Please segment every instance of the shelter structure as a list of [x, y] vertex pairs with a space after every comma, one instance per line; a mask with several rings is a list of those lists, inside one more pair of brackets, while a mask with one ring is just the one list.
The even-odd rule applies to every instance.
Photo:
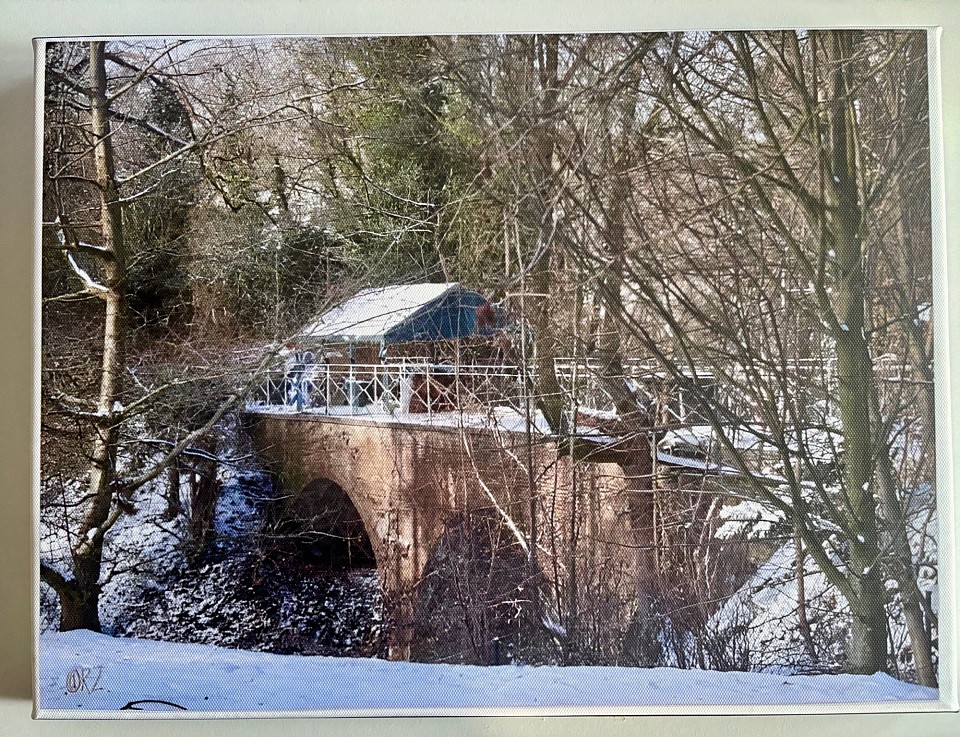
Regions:
[[299, 411], [321, 408], [328, 413], [346, 408], [351, 415], [363, 408], [389, 414], [462, 410], [464, 399], [478, 383], [489, 387], [492, 374], [501, 374], [504, 366], [503, 343], [494, 339], [506, 324], [505, 315], [481, 294], [453, 282], [394, 285], [366, 289], [325, 313], [299, 331], [295, 344], [288, 346], [287, 361], [281, 376], [274, 378], [266, 388], [266, 403], [287, 405]]
[[366, 289], [321, 316], [301, 330], [300, 339], [305, 343], [364, 345], [378, 345], [382, 356], [387, 354], [388, 346], [415, 343], [432, 343], [467, 338], [478, 335], [489, 336], [504, 323], [503, 318], [485, 297], [454, 282], [396, 285]]

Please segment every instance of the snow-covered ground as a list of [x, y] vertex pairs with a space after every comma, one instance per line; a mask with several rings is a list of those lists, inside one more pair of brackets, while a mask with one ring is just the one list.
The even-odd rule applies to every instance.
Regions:
[[[798, 616], [801, 590], [798, 586], [795, 542], [789, 539], [777, 546], [739, 590], [726, 600], [709, 621], [708, 631], [726, 634], [729, 642], [748, 654], [751, 668], [759, 671], [820, 672], [835, 671], [844, 667], [843, 645], [849, 624], [849, 606], [841, 593], [834, 587], [808, 554], [804, 556], [802, 597], [809, 631], [806, 637], [801, 632]], [[926, 595], [934, 614], [940, 611], [939, 589], [937, 582], [937, 520], [932, 488], [924, 485], [914, 490], [908, 503], [907, 533], [919, 571], [918, 586]], [[783, 522], [782, 514], [754, 501], [741, 500], [736, 505], [722, 507], [718, 516], [726, 521], [714, 532], [718, 540], [744, 535], [751, 540], [763, 540]], [[906, 678], [914, 677], [910, 640], [904, 620], [896, 581], [889, 579], [885, 581], [888, 597], [887, 605], [892, 672]], [[844, 564], [836, 549], [843, 544], [835, 534], [825, 537], [823, 547], [838, 568], [844, 570]], [[934, 643], [938, 641], [938, 628], [934, 624], [930, 630]], [[934, 658], [940, 654], [935, 646]]]
[[911, 710], [937, 709], [938, 691], [898, 681], [886, 675], [862, 676], [841, 675], [787, 676], [765, 673], [721, 672], [658, 668], [428, 665], [371, 659], [276, 655], [208, 646], [113, 638], [85, 631], [43, 634], [40, 642], [38, 700], [40, 717], [75, 717], [94, 712], [109, 712], [119, 716], [136, 714], [132, 709], [179, 712], [286, 712], [475, 713], [493, 709], [519, 711], [554, 709], [568, 712], [629, 713], [652, 707], [723, 705], [747, 712], [751, 707], [823, 704], [841, 705], [911, 703]]

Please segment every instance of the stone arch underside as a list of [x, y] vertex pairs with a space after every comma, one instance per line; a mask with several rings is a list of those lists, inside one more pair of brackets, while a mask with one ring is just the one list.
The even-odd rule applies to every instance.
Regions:
[[285, 532], [291, 541], [293, 546], [304, 560], [331, 569], [348, 569], [377, 566], [376, 556], [363, 519], [350, 496], [338, 483], [326, 478], [319, 478], [311, 481], [294, 497], [286, 510], [281, 532]]

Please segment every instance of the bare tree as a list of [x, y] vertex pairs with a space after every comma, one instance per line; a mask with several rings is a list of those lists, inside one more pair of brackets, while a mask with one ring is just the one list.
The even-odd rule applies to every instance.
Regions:
[[[725, 458], [753, 483], [756, 496], [791, 519], [808, 553], [851, 604], [851, 628], [847, 654], [851, 671], [867, 673], [887, 669], [884, 576], [895, 578], [904, 601], [919, 681], [934, 684], [930, 642], [922, 630], [923, 608], [905, 529], [905, 500], [911, 496], [893, 474], [889, 408], [881, 408], [874, 362], [877, 335], [866, 319], [879, 297], [865, 267], [873, 253], [904, 253], [882, 230], [872, 230], [867, 210], [903, 181], [901, 164], [912, 156], [902, 149], [890, 154], [884, 129], [872, 129], [864, 123], [865, 89], [902, 65], [924, 65], [923, 55], [903, 50], [922, 46], [922, 36], [828, 33], [702, 34], [681, 35], [658, 47], [656, 63], [662, 71], [643, 86], [668, 116], [635, 170], [630, 227], [639, 244], [629, 255], [623, 291], [604, 290], [607, 307], [616, 313], [622, 329], [653, 355], [685, 392], [699, 394]], [[773, 450], [783, 482], [778, 491], [763, 483], [745, 448], [744, 435]], [[912, 333], [923, 302], [893, 303], [896, 324]], [[721, 405], [702, 391], [707, 378], [732, 388], [741, 406]], [[829, 457], [838, 459], [835, 478], [827, 478], [818, 470]], [[607, 258], [598, 247], [587, 260], [595, 268]], [[824, 545], [831, 531], [842, 541], [834, 551]], [[923, 137], [913, 141], [921, 158], [926, 150]], [[886, 176], [875, 176], [872, 162], [880, 162]], [[916, 298], [919, 293], [914, 283], [906, 291]], [[818, 401], [825, 411], [811, 415]]]
[[[106, 41], [92, 41], [87, 47], [69, 43], [51, 47], [49, 144], [45, 188], [47, 211], [45, 245], [49, 252], [63, 254], [68, 274], [45, 280], [45, 347], [51, 355], [45, 357], [45, 430], [87, 443], [84, 493], [53, 505], [61, 511], [70, 553], [60, 560], [46, 559], [40, 563], [41, 579], [56, 591], [61, 605], [61, 629], [100, 629], [99, 596], [110, 573], [103, 570], [105, 539], [121, 517], [134, 511], [134, 493], [154, 481], [204, 438], [240, 399], [273, 357], [269, 349], [235, 371], [226, 367], [165, 380], [140, 379], [130, 365], [131, 312], [129, 286], [133, 246], [126, 228], [127, 211], [159, 185], [147, 183], [151, 174], [170, 164], [183, 166], [197, 150], [226, 138], [226, 131], [208, 130], [184, 140], [134, 112], [145, 87], [169, 88], [171, 81], [159, 71], [160, 62], [176, 54], [182, 43], [159, 44], [131, 57], [109, 50]], [[131, 464], [130, 443], [140, 444], [136, 422], [170, 402], [172, 395], [204, 382], [212, 392], [205, 399], [202, 417], [187, 418], [177, 438], [159, 443], [143, 464]], [[57, 349], [72, 339], [57, 332], [70, 326], [56, 316], [79, 302], [87, 319], [101, 332], [92, 349], [57, 355]], [[128, 126], [173, 145], [167, 150], [152, 150], [140, 139], [124, 135]], [[80, 291], [57, 289], [69, 279], [80, 285]], [[123, 141], [123, 172], [118, 166], [119, 141]], [[45, 469], [53, 470], [52, 459], [47, 455]], [[78, 335], [73, 325], [73, 339], [91, 341]], [[93, 299], [102, 313], [88, 306]], [[111, 78], [108, 69], [120, 70]]]

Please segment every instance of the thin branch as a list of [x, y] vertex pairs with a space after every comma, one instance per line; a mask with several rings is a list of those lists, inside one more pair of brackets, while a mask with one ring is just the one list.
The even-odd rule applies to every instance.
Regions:
[[80, 267], [74, 259], [72, 253], [66, 252], [66, 257], [75, 274], [83, 281], [87, 290], [92, 293], [108, 293], [109, 289], [95, 281], [90, 276], [82, 267]]

